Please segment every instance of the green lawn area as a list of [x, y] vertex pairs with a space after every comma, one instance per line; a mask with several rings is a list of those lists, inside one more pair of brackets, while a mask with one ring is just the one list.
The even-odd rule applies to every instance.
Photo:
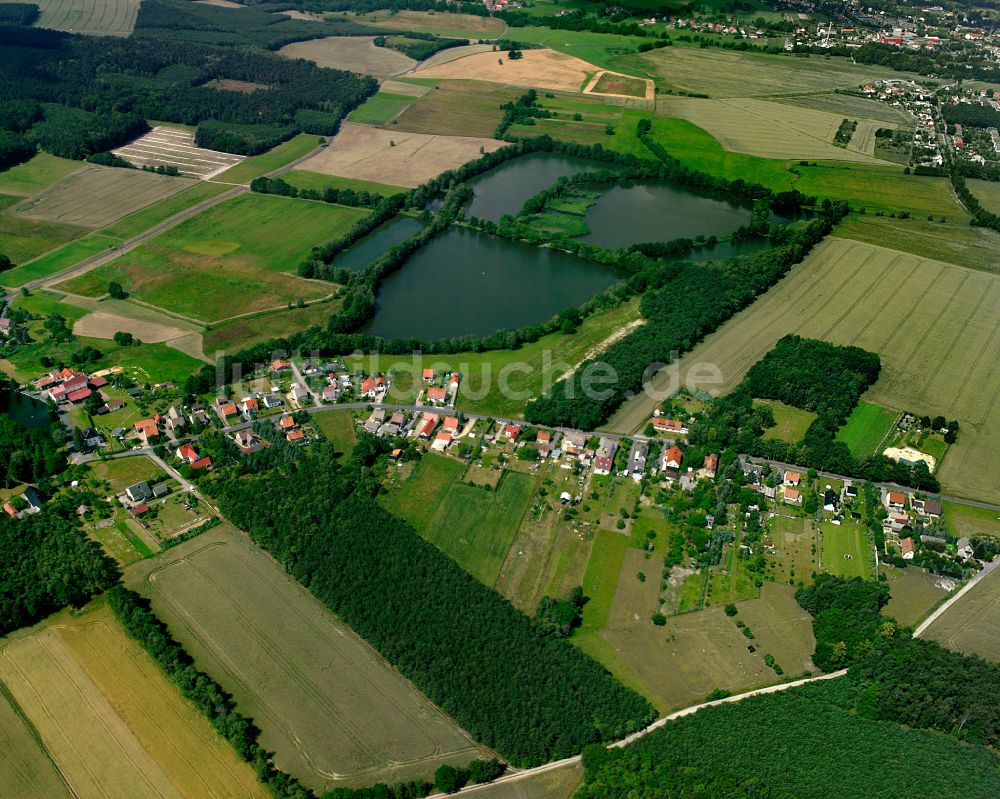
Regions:
[[102, 235], [122, 240], [130, 238], [142, 233], [159, 223], [184, 210], [202, 201], [219, 195], [232, 188], [221, 184], [203, 181], [174, 195], [136, 212], [101, 230]]
[[357, 441], [353, 416], [351, 411], [347, 409], [334, 409], [313, 414], [311, 418], [325, 438], [332, 442], [339, 451], [349, 453]]
[[943, 517], [949, 532], [957, 537], [964, 537], [987, 536], [1000, 537], [1000, 512], [984, 508], [980, 508], [953, 502], [944, 501], [943, 506]]
[[52, 275], [94, 255], [103, 252], [120, 243], [120, 239], [107, 236], [101, 233], [95, 233], [73, 241], [53, 251], [0, 275], [0, 281], [4, 286], [15, 288], [25, 283]]
[[161, 343], [145, 343], [121, 348], [109, 340], [83, 337], [76, 337], [72, 342], [56, 344], [43, 340], [21, 347], [0, 362], [0, 370], [19, 381], [23, 381], [36, 377], [45, 370], [40, 363], [41, 357], [46, 356], [69, 363], [71, 354], [89, 344], [102, 352], [102, 358], [86, 367], [88, 371], [95, 371], [113, 366], [123, 366], [141, 380], [152, 382], [170, 381], [183, 383], [186, 378], [203, 366], [204, 362]]
[[119, 493], [129, 486], [141, 481], [160, 477], [164, 473], [154, 462], [144, 455], [100, 461], [96, 461], [88, 465], [95, 478], [108, 482], [112, 493]]
[[455, 459], [429, 453], [423, 456], [412, 473], [399, 489], [379, 497], [387, 510], [409, 522], [420, 532], [427, 530], [445, 491], [461, 477], [465, 470], [465, 464]]
[[514, 538], [529, 506], [536, 482], [534, 476], [507, 470], [502, 477], [498, 487], [493, 491], [454, 482], [438, 504], [437, 511], [425, 529], [419, 529], [422, 535], [483, 583], [491, 587], [495, 584]]
[[337, 189], [351, 189], [357, 192], [365, 191], [386, 196], [408, 191], [406, 188], [392, 185], [322, 174], [303, 170], [293, 170], [283, 174], [281, 178], [290, 184], [301, 189], [306, 188], [321, 191], [329, 187]]
[[844, 426], [837, 433], [836, 439], [846, 443], [852, 454], [860, 460], [875, 453], [876, 449], [888, 431], [892, 429], [899, 414], [896, 412], [861, 400], [852, 412]]
[[725, 559], [718, 569], [714, 571], [711, 576], [708, 590], [707, 603], [713, 605], [729, 603], [755, 598], [760, 595], [760, 589], [754, 585], [754, 578], [746, 571], [745, 562], [738, 557], [739, 547], [731, 544], [726, 550]]
[[326, 301], [312, 303], [301, 308], [297, 307], [235, 319], [211, 326], [203, 335], [203, 348], [205, 353], [210, 356], [219, 351], [235, 352], [258, 342], [289, 335], [306, 329], [313, 326], [324, 326], [330, 317], [340, 308], [342, 302], [339, 298]]
[[146, 544], [130, 529], [124, 520], [118, 520], [114, 524], [98, 529], [92, 529], [90, 533], [101, 545], [107, 553], [117, 560], [123, 567], [149, 556], [153, 553]]
[[363, 104], [354, 110], [349, 116], [349, 120], [356, 123], [378, 125], [383, 125], [387, 124], [418, 99], [410, 96], [398, 95], [385, 92], [379, 92], [371, 97]]
[[300, 134], [265, 153], [253, 156], [215, 177], [215, 181], [233, 183], [247, 183], [254, 178], [261, 176], [280, 168], [304, 156], [317, 147], [321, 137], [309, 134]]
[[810, 424], [817, 418], [817, 414], [794, 407], [775, 400], [759, 400], [754, 400], [754, 406], [766, 406], [771, 409], [776, 422], [775, 426], [766, 430], [763, 437], [767, 439], [778, 439], [791, 443], [796, 443], [802, 440]]
[[57, 248], [64, 244], [88, 233], [89, 229], [72, 225], [60, 224], [24, 218], [15, 215], [8, 209], [0, 213], [0, 253], [6, 254], [15, 265], [19, 265]]
[[868, 538], [860, 523], [846, 519], [839, 527], [825, 520], [820, 525], [822, 548], [822, 561], [824, 569], [832, 574], [846, 578], [857, 577], [870, 579], [870, 555]]
[[630, 537], [621, 533], [604, 530], [599, 530], [595, 536], [583, 583], [583, 591], [588, 600], [584, 608], [582, 625], [577, 633], [584, 635], [598, 632], [606, 627], [623, 567], [626, 549], [631, 545]]
[[91, 297], [103, 297], [111, 280], [119, 282], [136, 298], [166, 310], [198, 320], [219, 321], [241, 314], [278, 308], [301, 297], [306, 300], [317, 299], [332, 292], [331, 284], [305, 280], [294, 274], [297, 267], [314, 245], [340, 236], [367, 214], [366, 210], [310, 201], [247, 193], [221, 203], [169, 229], [126, 255], [62, 284], [66, 291]]
[[35, 194], [83, 166], [82, 162], [61, 158], [41, 151], [34, 157], [25, 163], [0, 171], [0, 194], [11, 194], [25, 196], [30, 196]]

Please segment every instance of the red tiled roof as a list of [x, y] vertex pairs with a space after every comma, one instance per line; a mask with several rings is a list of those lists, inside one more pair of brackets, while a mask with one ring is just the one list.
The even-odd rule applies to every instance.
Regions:
[[68, 400], [75, 403], [85, 399], [91, 396], [93, 392], [88, 388], [81, 388], [81, 389], [71, 392], [67, 396]]
[[205, 469], [211, 466], [211, 458], [206, 456], [196, 460], [191, 464], [191, 468], [197, 470]]

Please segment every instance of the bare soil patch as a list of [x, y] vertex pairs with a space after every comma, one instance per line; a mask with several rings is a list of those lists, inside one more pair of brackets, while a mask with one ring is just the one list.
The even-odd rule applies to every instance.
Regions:
[[581, 59], [548, 49], [524, 50], [522, 59], [510, 60], [504, 52], [479, 52], [451, 61], [434, 65], [424, 65], [414, 74], [424, 77], [461, 78], [553, 90], [580, 92], [585, 84], [598, 72], [599, 68]]
[[112, 151], [117, 155], [140, 167], [147, 165], [156, 166], [175, 166], [183, 175], [207, 179], [245, 160], [243, 156], [197, 147], [193, 131], [166, 126], [156, 126], [149, 132], [125, 146]]
[[292, 43], [280, 49], [278, 53], [290, 58], [303, 58], [312, 61], [321, 67], [340, 69], [371, 75], [381, 80], [411, 69], [417, 62], [403, 54], [389, 48], [374, 47], [374, 37], [327, 37], [321, 39]]
[[72, 329], [76, 335], [94, 338], [111, 339], [117, 331], [130, 333], [136, 338], [147, 343], [165, 342], [187, 335], [188, 331], [151, 322], [138, 320], [100, 311], [90, 313], [75, 322]]
[[489, 138], [428, 135], [391, 130], [383, 130], [345, 122], [331, 145], [301, 165], [304, 170], [345, 177], [411, 187], [415, 187], [446, 170], [455, 168], [478, 157], [481, 151], [490, 152], [503, 146], [503, 142]]
[[262, 90], [269, 90], [273, 88], [271, 85], [239, 80], [227, 79], [216, 79], [204, 84], [205, 87], [225, 91], [234, 91], [244, 93], [249, 93]]

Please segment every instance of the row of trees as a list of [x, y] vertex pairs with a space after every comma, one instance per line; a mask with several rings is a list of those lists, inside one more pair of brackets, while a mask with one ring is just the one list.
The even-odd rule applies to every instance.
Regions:
[[386, 657], [406, 677], [473, 736], [519, 765], [534, 765], [580, 752], [587, 743], [612, 740], [643, 726], [655, 716], [655, 710], [569, 642], [548, 636], [540, 627], [418, 535], [408, 524], [384, 511], [372, 497], [381, 488], [377, 474], [389, 447], [389, 443], [365, 436], [346, 460], [329, 445], [315, 446], [305, 460], [277, 472], [225, 479], [214, 487], [225, 515], [249, 534], [325, 604]]
[[348, 188], [339, 189], [331, 186], [326, 187], [321, 191], [316, 189], [306, 188], [301, 189], [292, 185], [280, 178], [259, 177], [251, 181], [250, 187], [252, 191], [264, 194], [273, 194], [281, 196], [311, 200], [354, 207], [364, 207], [375, 208], [383, 201], [384, 197], [380, 194], [363, 190], [358, 191]]
[[780, 245], [752, 255], [707, 264], [666, 263], [657, 272], [658, 281], [642, 296], [641, 313], [648, 323], [611, 346], [599, 359], [614, 373], [614, 381], [587, 397], [584, 387], [589, 361], [581, 366], [571, 378], [557, 383], [548, 394], [529, 403], [525, 412], [526, 419], [533, 423], [591, 430], [604, 423], [626, 398], [642, 390], [657, 365], [664, 366], [680, 353], [687, 351], [776, 282], [830, 232], [835, 217], [821, 216], [806, 223], [786, 227], [775, 233]]

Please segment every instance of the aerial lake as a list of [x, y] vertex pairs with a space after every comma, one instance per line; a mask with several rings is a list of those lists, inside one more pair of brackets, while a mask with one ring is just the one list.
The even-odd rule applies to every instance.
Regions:
[[622, 275], [612, 269], [563, 252], [543, 249], [464, 229], [451, 229], [422, 248], [399, 270], [386, 277], [377, 294], [377, 313], [361, 330], [389, 338], [417, 338], [428, 340], [467, 335], [481, 335], [543, 322], [555, 314], [584, 302], [616, 282]]
[[410, 238], [422, 229], [422, 225], [412, 217], [398, 216], [384, 223], [337, 256], [334, 261], [335, 266], [356, 271], [361, 271], [381, 256], [391, 247], [397, 245]]
[[605, 191], [587, 213], [585, 220], [591, 232], [580, 239], [611, 249], [616, 249], [642, 242], [664, 242], [679, 238], [693, 238], [698, 235], [723, 237], [751, 221], [751, 208], [747, 205], [702, 194], [678, 184], [656, 181], [652, 182], [618, 184]]
[[525, 201], [544, 189], [554, 184], [560, 177], [614, 167], [610, 164], [603, 164], [586, 159], [539, 152], [533, 153], [510, 160], [490, 171], [468, 181], [476, 193], [468, 209], [468, 215], [496, 222], [505, 214], [515, 214], [520, 211]]

